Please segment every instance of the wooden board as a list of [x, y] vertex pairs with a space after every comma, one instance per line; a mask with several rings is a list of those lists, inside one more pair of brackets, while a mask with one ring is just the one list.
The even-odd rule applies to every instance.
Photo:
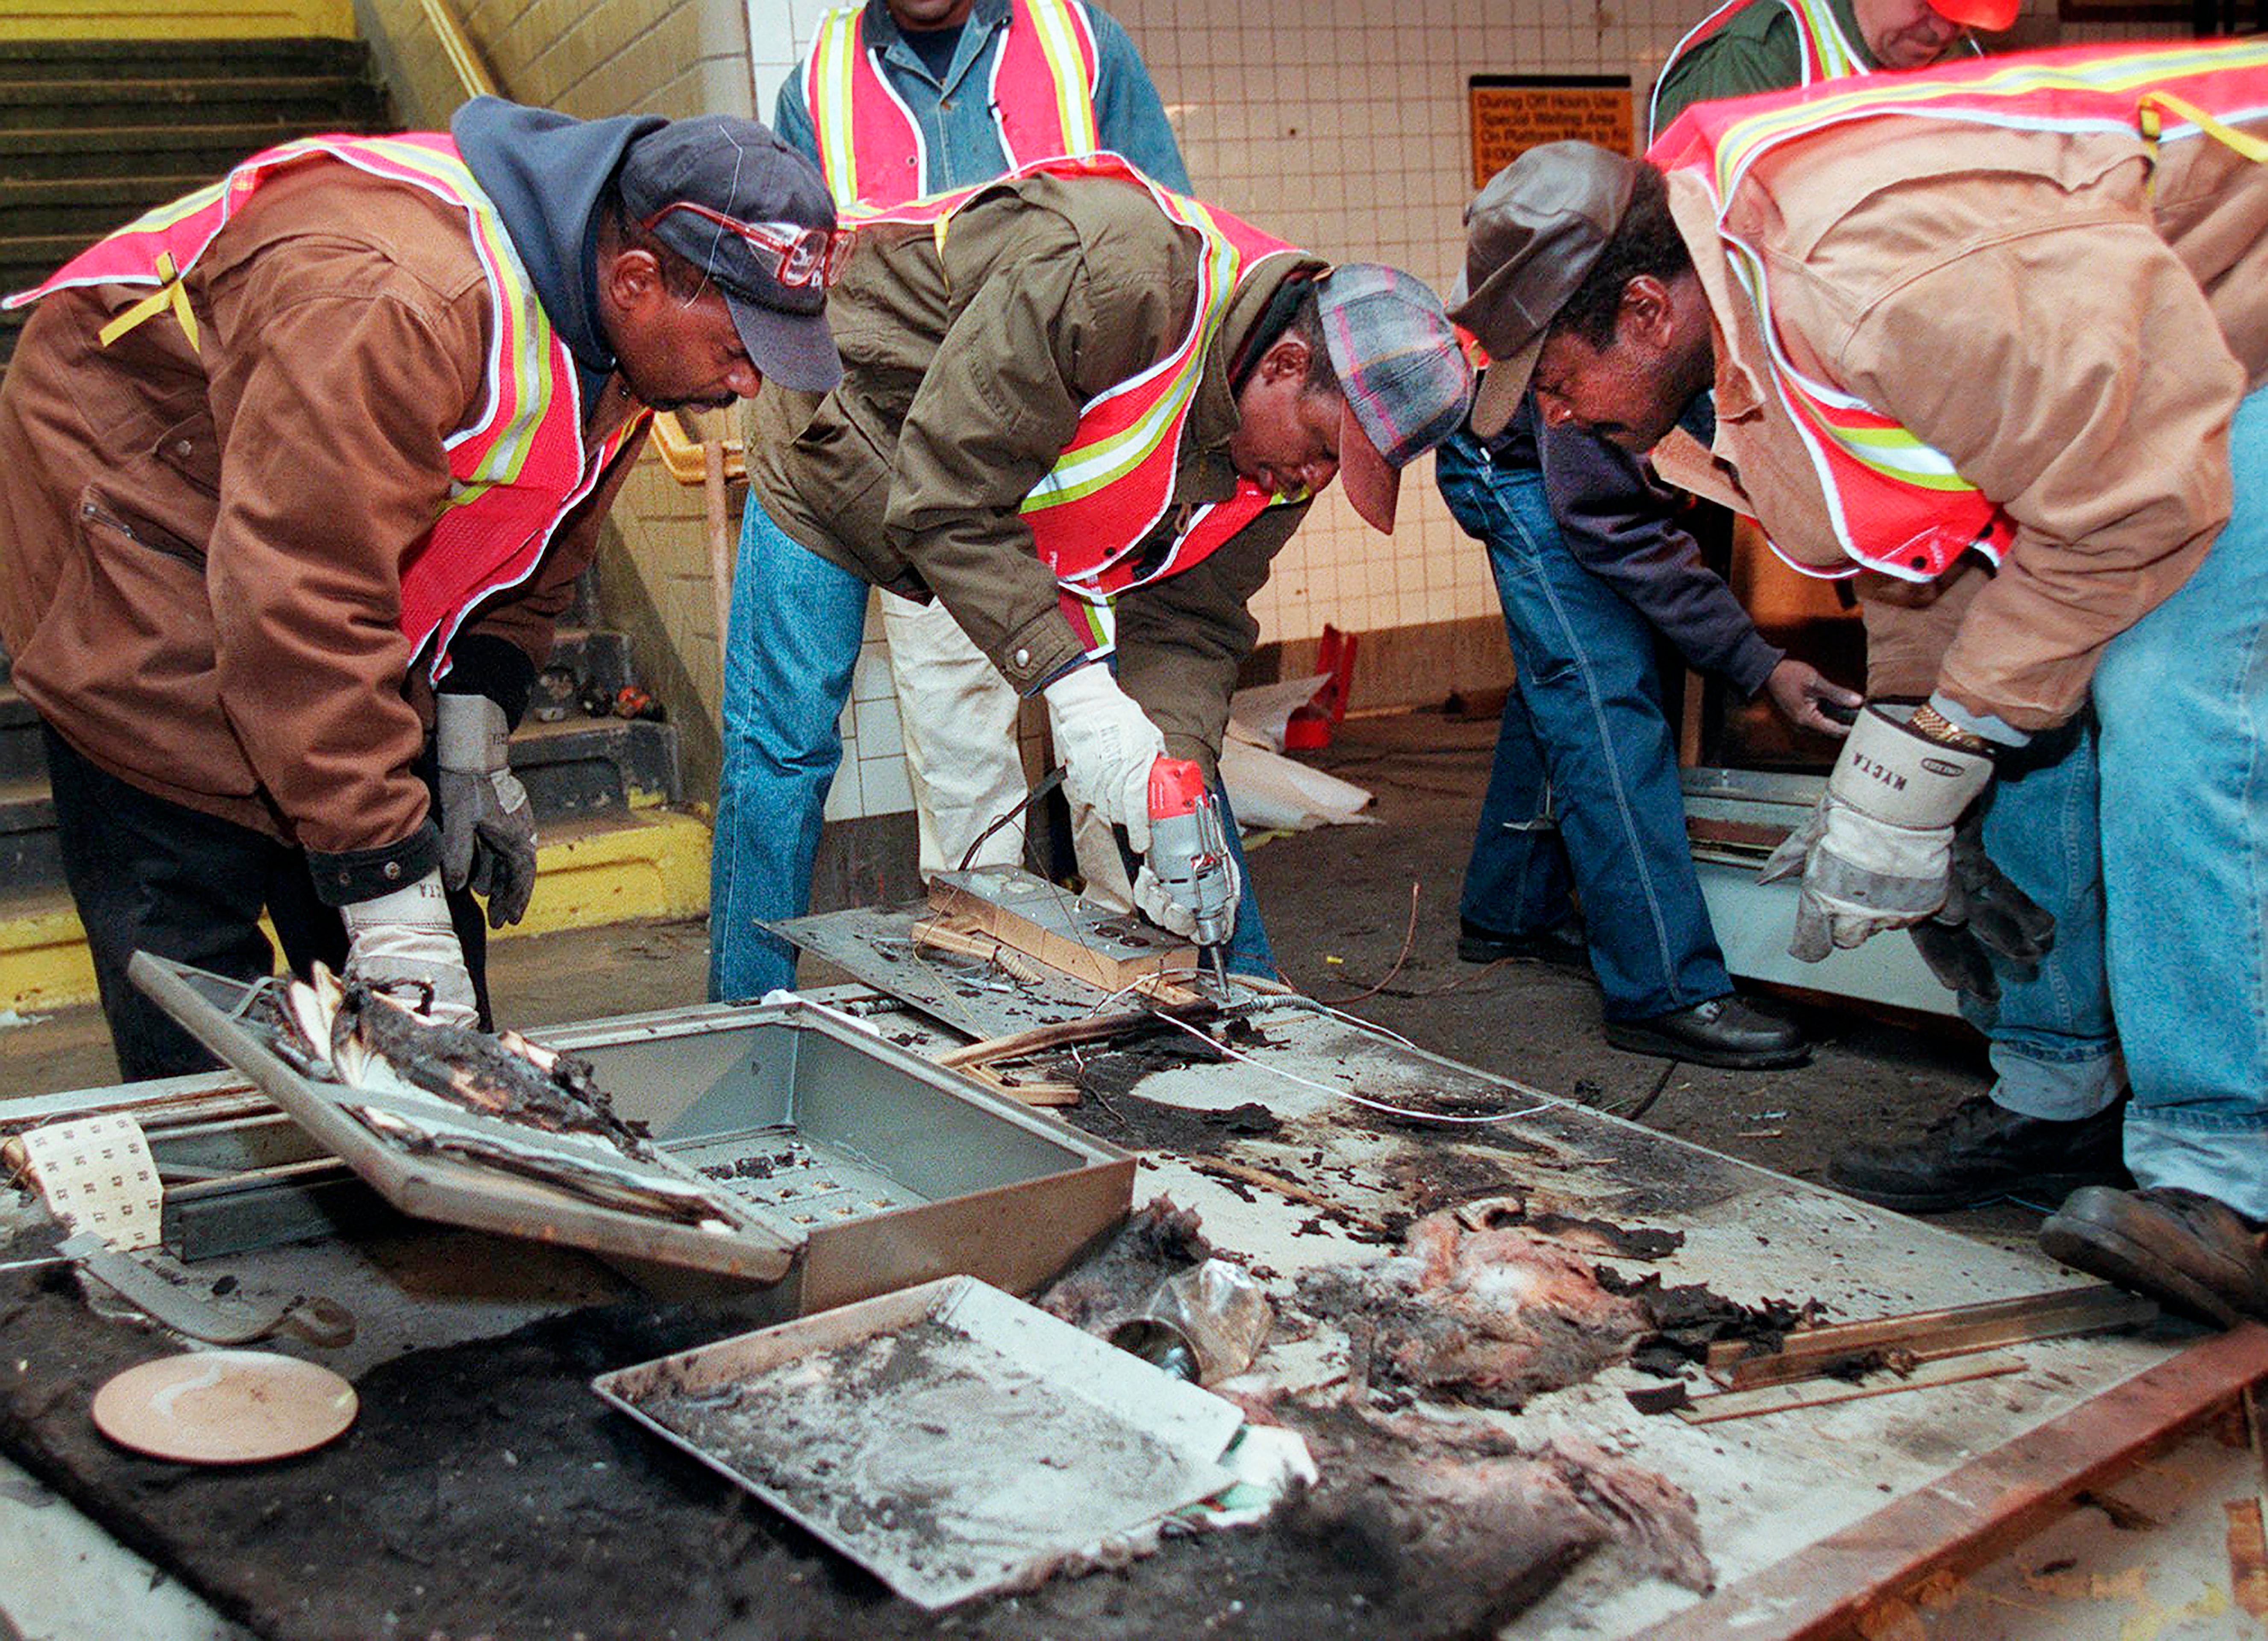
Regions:
[[2154, 1302], [2102, 1283], [1940, 1310], [1910, 1313], [1806, 1328], [1787, 1334], [1778, 1351], [1751, 1356], [1742, 1343], [1712, 1345], [1705, 1363], [1711, 1376], [1729, 1387], [1746, 1388], [1788, 1382], [1815, 1376], [1855, 1358], [1886, 1352], [1913, 1361], [1927, 1361], [1996, 1349], [2006, 1345], [2144, 1325], [2154, 1320], [2159, 1311]]
[[931, 880], [928, 897], [934, 910], [1057, 971], [1110, 993], [1127, 989], [1151, 976], [1196, 968], [1196, 949], [1131, 914], [1117, 913], [1089, 902], [1019, 868], [940, 873]]
[[1800, 1641], [1840, 1634], [1870, 1607], [1897, 1595], [1928, 1574], [1975, 1565], [2048, 1522], [2078, 1493], [2115, 1476], [2223, 1407], [2268, 1374], [2268, 1327], [2249, 1324], [2204, 1341], [1973, 1460], [1851, 1527], [1829, 1536], [1643, 1632], [1648, 1641], [1716, 1641], [1734, 1634], [1747, 1641]]

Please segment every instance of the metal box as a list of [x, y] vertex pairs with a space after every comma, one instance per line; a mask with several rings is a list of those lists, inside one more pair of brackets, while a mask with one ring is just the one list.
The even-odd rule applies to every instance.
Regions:
[[141, 953], [134, 960], [135, 981], [393, 1205], [413, 1216], [592, 1249], [659, 1293], [727, 1300], [755, 1317], [804, 1314], [946, 1276], [970, 1275], [1019, 1293], [1046, 1281], [1122, 1218], [1131, 1203], [1133, 1158], [903, 1048], [836, 1011], [799, 1000], [766, 1006], [698, 1008], [544, 1034], [546, 1042], [588, 1060], [620, 1116], [646, 1124], [670, 1166], [698, 1174], [729, 1196], [729, 1229], [712, 1233], [595, 1203], [525, 1177], [405, 1149], [350, 1115], [354, 1090], [303, 1076], [235, 1012], [253, 989]]

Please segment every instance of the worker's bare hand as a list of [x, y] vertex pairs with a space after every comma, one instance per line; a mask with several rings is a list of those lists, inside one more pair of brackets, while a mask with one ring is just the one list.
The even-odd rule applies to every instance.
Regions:
[[[1834, 683], [1807, 663], [1791, 657], [1782, 659], [1767, 677], [1764, 689], [1772, 706], [1791, 725], [1840, 739], [1848, 733], [1847, 714], [1862, 704], [1862, 695]], [[1845, 709], [1846, 721], [1838, 721], [1822, 710], [1822, 703]]]

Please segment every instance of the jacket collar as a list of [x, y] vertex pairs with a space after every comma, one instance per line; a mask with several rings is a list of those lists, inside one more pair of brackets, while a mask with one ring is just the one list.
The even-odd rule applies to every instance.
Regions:
[[1329, 265], [1320, 259], [1295, 252], [1271, 257], [1239, 286], [1207, 351], [1187, 428], [1183, 435], [1180, 491], [1185, 499], [1219, 501], [1234, 493], [1236, 475], [1226, 453], [1229, 441], [1241, 423], [1228, 371], [1285, 281], [1301, 270], [1324, 271]]

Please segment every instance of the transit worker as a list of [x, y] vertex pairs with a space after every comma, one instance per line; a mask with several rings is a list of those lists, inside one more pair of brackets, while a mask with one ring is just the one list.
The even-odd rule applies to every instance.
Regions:
[[[1063, 154], [1114, 151], [1165, 188], [1186, 194], [1190, 185], [1169, 122], [1134, 45], [1116, 20], [1084, 0], [863, 0], [822, 17], [803, 64], [779, 89], [774, 129], [822, 171], [839, 205], [888, 206], [990, 180], [1018, 163]], [[1017, 733], [1020, 698], [939, 601], [917, 602], [885, 591], [880, 600], [917, 824], [921, 872], [1014, 863], [1023, 857], [1024, 828], [993, 823], [1023, 806], [1027, 784]], [[797, 916], [808, 905], [809, 868], [791, 883], [784, 874], [808, 818], [799, 802], [748, 801], [735, 780], [750, 762], [732, 755], [719, 798], [712, 871], [712, 996], [718, 996], [755, 919]], [[806, 675], [808, 645], [835, 651], [841, 635], [816, 632], [801, 590], [819, 567], [786, 551], [762, 575], [738, 577], [725, 652], [727, 671]], [[1109, 830], [1082, 813], [1073, 818], [1081, 870], [1091, 884], [1126, 886]], [[811, 740], [792, 754], [796, 767], [830, 777], [841, 757], [841, 737], [833, 720], [807, 725]], [[728, 715], [728, 740], [747, 730]]]
[[1580, 143], [1525, 155], [1476, 202], [1475, 222], [1506, 226], [1460, 314], [1494, 357], [1473, 417], [1484, 431], [1507, 419], [1530, 380], [1547, 422], [1580, 423], [1653, 457], [1665, 478], [1754, 514], [1780, 553], [1817, 570], [1866, 565], [1871, 695], [1812, 820], [1775, 859], [1803, 879], [1793, 953], [1806, 958], [1931, 919], [2011, 944], [2037, 937], [2036, 908], [2003, 901], [1975, 872], [1955, 828], [1997, 766], [2093, 707], [2100, 735], [2064, 750], [2099, 777], [2101, 804], [2067, 817], [2100, 825], [2110, 989], [2132, 1092], [2123, 1144], [2138, 1190], [2084, 1187], [2043, 1225], [2042, 1246], [2059, 1259], [2216, 1321], [2268, 1314], [2268, 954], [2257, 935], [2268, 923], [2268, 399], [2254, 391], [2268, 371], [2268, 174], [2257, 134], [2268, 98], [2268, 44], [2244, 42], [2051, 52], [1690, 108], [1639, 164]]
[[253, 155], [220, 182], [137, 218], [46, 282], [0, 387], [0, 627], [19, 688], [40, 716], [68, 882], [87, 935], [122, 1073], [130, 1079], [198, 1070], [212, 1062], [124, 978], [136, 948], [247, 980], [270, 972], [265, 909], [295, 969], [320, 958], [367, 981], [407, 982], [434, 1019], [461, 1025], [484, 1016], [478, 891], [496, 927], [523, 915], [536, 868], [534, 823], [504, 745], [654, 408], [729, 403], [765, 379], [818, 391], [840, 375], [823, 305], [845, 237], [817, 173], [753, 121], [629, 116], [591, 122], [485, 98], [460, 109], [451, 134], [308, 138]]
[[[751, 996], [792, 982], [793, 955], [753, 919], [802, 900], [834, 761], [806, 753], [847, 699], [868, 585], [939, 600], [1020, 695], [1044, 695], [1069, 793], [1145, 849], [1147, 775], [1161, 752], [1199, 762], [1211, 779], [1237, 667], [1258, 636], [1246, 605], [1317, 493], [1343, 470], [1351, 504], [1375, 528], [1391, 529], [1400, 468], [1440, 441], [1463, 415], [1471, 377], [1438, 298], [1411, 276], [1373, 264], [1332, 266], [1141, 176], [1111, 155], [1041, 162], [959, 195], [914, 202], [867, 225], [834, 299], [847, 375], [815, 409], [786, 397], [758, 403], [739, 584], [780, 573], [799, 577], [806, 644], [794, 671], [728, 673], [726, 784], [742, 804], [791, 812], [800, 821], [777, 857], [734, 857], [711, 914], [719, 997]], [[1273, 968], [1246, 883], [1226, 966], [1264, 975]], [[1190, 922], [1145, 868], [1134, 884], [1138, 905], [1185, 933]]]
[[[1735, 997], [1691, 856], [1675, 733], [1668, 718], [1655, 641], [1665, 637], [1695, 671], [1722, 676], [1742, 698], [1763, 697], [1792, 726], [1838, 738], [1845, 731], [1822, 707], [1853, 707], [1859, 698], [1764, 640], [1727, 584], [1704, 563], [1682, 497], [1653, 482], [1638, 457], [1575, 427], [1542, 428], [1528, 405], [1491, 440], [1462, 430], [1437, 453], [1436, 476], [1454, 518], [1487, 547], [1515, 666], [1460, 902], [1459, 955], [1472, 962], [1521, 957], [1588, 966], [1601, 984], [1606, 1041], [1622, 1049], [1730, 1069], [1769, 1070], [1803, 1063], [1810, 1050], [1799, 1027]], [[1733, 0], [1712, 11], [1673, 48], [1651, 99], [1649, 138], [1691, 102], [1930, 62], [1964, 41], [1970, 27], [2007, 28], [2018, 0]]]

